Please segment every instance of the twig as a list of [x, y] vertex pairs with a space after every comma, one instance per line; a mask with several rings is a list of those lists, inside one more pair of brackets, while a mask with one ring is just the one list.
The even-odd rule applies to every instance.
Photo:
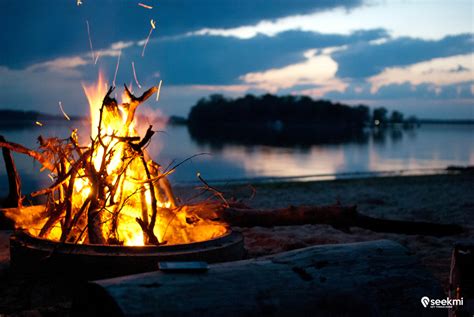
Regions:
[[225, 198], [222, 192], [211, 186], [201, 177], [200, 173], [198, 173], [197, 176], [200, 181], [205, 185], [204, 189], [207, 190], [211, 191], [214, 195], [218, 197], [224, 202], [226, 207], [229, 207], [229, 204]]

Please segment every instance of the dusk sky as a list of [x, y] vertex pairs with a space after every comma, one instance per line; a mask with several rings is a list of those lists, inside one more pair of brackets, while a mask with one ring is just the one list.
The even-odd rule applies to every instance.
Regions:
[[[80, 6], [76, 0], [47, 1], [37, 0], [8, 1], [0, 0], [1, 12], [0, 88], [1, 108], [32, 110], [59, 114], [59, 100], [69, 114], [86, 114], [89, 108], [81, 86], [96, 80], [99, 70], [103, 70], [108, 82], [112, 83], [119, 56], [120, 62], [116, 79], [117, 86], [132, 83], [135, 93], [163, 81], [159, 103], [153, 98], [148, 105], [169, 115], [187, 115], [191, 106], [200, 98], [215, 93], [231, 96], [266, 93], [306, 95], [354, 104], [362, 103], [371, 106], [383, 106], [423, 118], [474, 119], [474, 5], [472, 0], [365, 1], [353, 0], [328, 1], [284, 0], [133, 0], [113, 1], [83, 0]], [[142, 58], [143, 46], [151, 28], [151, 18], [156, 24]], [[132, 61], [139, 82], [143, 88], [139, 89], [133, 76]], [[153, 9], [137, 5], [140, 1]], [[91, 51], [87, 27], [90, 33]]]

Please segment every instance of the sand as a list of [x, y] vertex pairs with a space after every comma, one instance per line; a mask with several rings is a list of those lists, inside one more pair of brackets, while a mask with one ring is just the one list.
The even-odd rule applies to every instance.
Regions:
[[[390, 219], [412, 220], [460, 224], [468, 230], [463, 234], [441, 238], [417, 235], [384, 234], [353, 227], [347, 233], [326, 225], [289, 226], [269, 228], [256, 227], [252, 228], [233, 228], [243, 233], [249, 258], [314, 245], [385, 239], [398, 241], [418, 257], [423, 265], [437, 277], [446, 289], [448, 282], [451, 252], [454, 244], [459, 241], [474, 241], [474, 173], [443, 175], [407, 177], [392, 177], [342, 180], [315, 182], [302, 182], [261, 184], [254, 186], [257, 195], [251, 200], [244, 200], [249, 206], [264, 208], [285, 207], [289, 205], [323, 205], [338, 202], [349, 205], [357, 204], [359, 212], [367, 215]], [[8, 273], [9, 252], [8, 239], [10, 232], [0, 230], [0, 311], [37, 313], [67, 313], [70, 307], [70, 298], [72, 291], [65, 285], [40, 279], [28, 280], [18, 280]], [[249, 187], [244, 185], [218, 187], [239, 197], [248, 197], [250, 192]], [[191, 195], [190, 188], [179, 188], [177, 193]]]
[[[468, 230], [463, 234], [445, 237], [380, 233], [354, 227], [350, 228], [349, 232], [344, 232], [327, 225], [288, 226], [269, 228], [233, 228], [244, 233], [246, 247], [250, 257], [260, 256], [313, 245], [362, 241], [381, 239], [389, 239], [397, 241], [412, 251], [429, 270], [447, 287], [452, 249], [455, 242], [466, 241], [474, 242], [474, 174], [450, 174], [446, 175], [390, 177], [312, 182], [263, 184], [255, 186], [256, 194], [252, 200], [246, 202], [253, 207], [269, 208], [284, 207], [291, 205], [316, 205], [331, 204], [338, 201], [343, 204], [357, 205], [359, 213], [380, 218], [430, 222], [462, 225]], [[230, 192], [243, 192], [243, 186], [230, 186], [223, 189]]]

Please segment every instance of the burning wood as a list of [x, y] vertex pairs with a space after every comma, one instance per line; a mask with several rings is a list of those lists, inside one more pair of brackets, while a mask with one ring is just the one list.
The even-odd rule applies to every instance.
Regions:
[[146, 91], [139, 97], [134, 96], [125, 85], [122, 104], [110, 96], [114, 89], [110, 87], [107, 92], [101, 75], [97, 86], [84, 87], [91, 109], [92, 128], [89, 145], [80, 145], [76, 129], [68, 139], [38, 137], [39, 151], [28, 149], [20, 145], [0, 140], [0, 147], [29, 155], [41, 163], [44, 169], [48, 169], [54, 177], [54, 182], [50, 187], [34, 192], [32, 196], [46, 195], [47, 200], [44, 211], [39, 215], [35, 216], [20, 214], [14, 216], [16, 225], [25, 229], [32, 235], [63, 242], [76, 243], [128, 245], [161, 244], [179, 244], [211, 239], [227, 232], [227, 226], [222, 223], [200, 217], [194, 211], [207, 206], [179, 206], [167, 177], [174, 169], [167, 171], [149, 158], [145, 148], [154, 134], [151, 125], [143, 137], [139, 136], [136, 130], [135, 114], [137, 107], [158, 91], [158, 87], [153, 87]]

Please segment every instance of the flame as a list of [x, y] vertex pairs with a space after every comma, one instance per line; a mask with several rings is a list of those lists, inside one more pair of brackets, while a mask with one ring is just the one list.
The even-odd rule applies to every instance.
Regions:
[[[160, 178], [155, 182], [150, 183], [151, 176], [162, 175], [159, 165], [151, 160], [147, 152], [143, 149], [143, 155], [134, 155], [129, 143], [119, 140], [125, 138], [140, 138], [137, 120], [130, 120], [133, 115], [130, 98], [124, 94], [120, 105], [106, 103], [102, 102], [109, 91], [103, 74], [100, 71], [97, 83], [92, 85], [83, 85], [84, 91], [89, 103], [91, 128], [90, 133], [90, 143], [82, 147], [90, 151], [91, 168], [96, 172], [87, 170], [83, 167], [79, 168], [75, 178], [70, 177], [68, 182], [73, 182], [71, 203], [73, 214], [77, 215], [77, 226], [70, 230], [78, 230], [73, 243], [88, 243], [87, 235], [82, 234], [88, 228], [87, 224], [91, 219], [79, 212], [84, 205], [88, 211], [93, 204], [102, 201], [103, 205], [97, 219], [101, 233], [107, 238], [110, 244], [122, 244], [128, 246], [141, 246], [147, 243], [143, 228], [137, 219], [152, 226], [153, 211], [157, 210], [152, 231], [159, 243], [178, 244], [194, 242], [211, 239], [227, 233], [227, 227], [223, 224], [200, 218], [195, 214], [196, 206], [177, 206], [168, 181], [166, 177]], [[46, 221], [39, 216], [44, 210], [36, 215], [29, 210], [13, 216], [17, 227], [25, 228], [30, 234], [56, 241], [62, 240], [64, 222], [60, 221], [49, 230], [41, 233]], [[111, 185], [99, 190], [90, 175], [107, 175], [106, 183]], [[70, 138], [77, 138], [75, 130]], [[105, 173], [99, 174], [105, 169]]]

